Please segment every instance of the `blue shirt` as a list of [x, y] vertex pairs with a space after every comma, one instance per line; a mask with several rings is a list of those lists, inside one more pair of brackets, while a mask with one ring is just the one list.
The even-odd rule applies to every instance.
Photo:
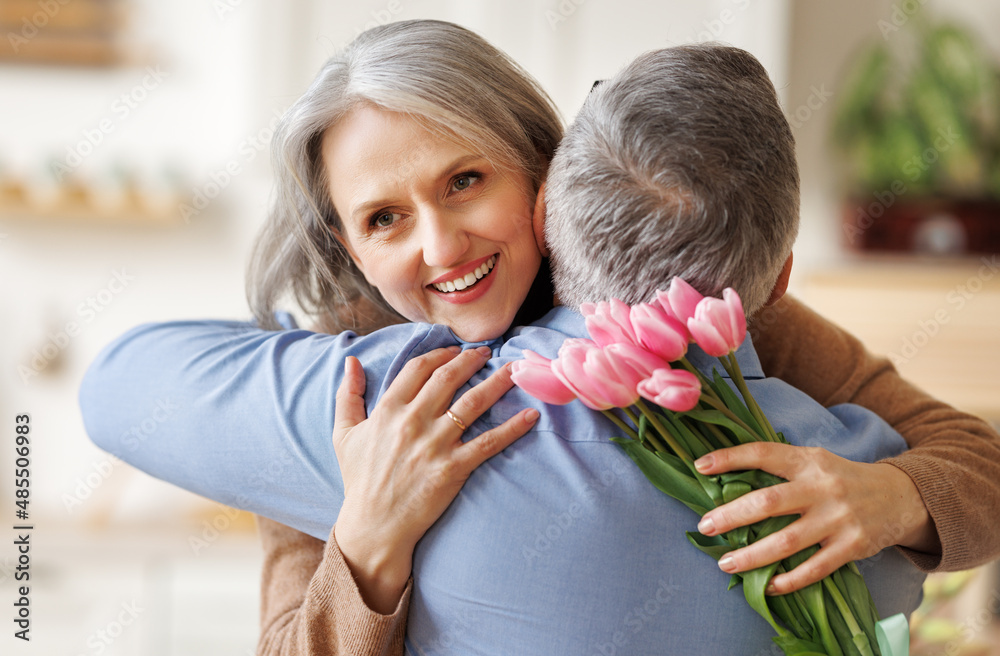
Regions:
[[[768, 654], [773, 630], [749, 608], [739, 590], [726, 591], [729, 576], [687, 542], [683, 531], [696, 529], [697, 515], [654, 488], [610, 437], [619, 433], [612, 423], [578, 403], [548, 407], [515, 388], [469, 428], [463, 439], [472, 439], [529, 405], [542, 412], [533, 431], [475, 470], [456, 499], [417, 545], [406, 645], [409, 654], [563, 654], [575, 656], [637, 654]], [[447, 327], [422, 324], [393, 326], [366, 337], [320, 335], [300, 330], [266, 332], [238, 322], [179, 322], [138, 327], [105, 349], [85, 376], [80, 397], [87, 430], [96, 444], [155, 476], [224, 503], [265, 515], [326, 540], [344, 497], [331, 440], [335, 394], [347, 355], [356, 355], [365, 367], [369, 410], [408, 359], [435, 348], [461, 343]], [[905, 451], [905, 441], [881, 419], [856, 405], [825, 408], [780, 380], [764, 378], [750, 340], [736, 353], [749, 388], [773, 423], [793, 444], [821, 446], [851, 460], [873, 462]], [[470, 384], [477, 383], [528, 348], [553, 358], [564, 338], [586, 336], [581, 315], [558, 307], [541, 320], [490, 343], [495, 355]], [[924, 577], [892, 547], [859, 564], [882, 616], [914, 611]], [[714, 360], [694, 348], [688, 358], [707, 372]], [[174, 409], [159, 421], [152, 415], [166, 404]]]

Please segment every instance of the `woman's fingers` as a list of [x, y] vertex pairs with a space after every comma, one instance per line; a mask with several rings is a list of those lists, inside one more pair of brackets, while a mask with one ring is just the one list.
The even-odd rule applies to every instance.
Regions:
[[513, 385], [510, 369], [510, 365], [505, 365], [465, 393], [448, 408], [468, 426], [493, 406]]
[[[438, 367], [429, 378], [426, 383], [413, 399], [413, 403], [430, 410], [440, 415], [451, 406], [454, 395], [477, 372], [483, 367], [493, 353], [489, 347], [483, 346], [475, 349], [468, 349], [462, 352], [449, 362]], [[470, 425], [474, 418], [460, 416], [466, 425]]]
[[796, 514], [809, 504], [807, 493], [791, 483], [783, 483], [752, 491], [736, 499], [714, 509], [704, 515], [698, 525], [698, 530], [705, 535], [716, 535], [772, 517]]
[[719, 567], [728, 573], [748, 571], [789, 557], [811, 546], [821, 543], [828, 535], [824, 527], [806, 518], [799, 518], [788, 526], [745, 547], [730, 552], [719, 561]]
[[379, 403], [388, 406], [402, 405], [411, 402], [425, 386], [430, 378], [443, 366], [460, 356], [462, 350], [457, 346], [436, 349], [408, 361], [403, 367], [388, 388]]
[[787, 594], [818, 582], [855, 558], [841, 545], [837, 544], [821, 548], [811, 557], [790, 572], [781, 574], [773, 577], [766, 591], [769, 595]]
[[471, 440], [461, 445], [455, 452], [455, 460], [461, 470], [470, 474], [477, 467], [491, 457], [499, 453], [515, 441], [527, 433], [535, 424], [539, 416], [538, 411], [532, 408], [528, 408], [521, 411], [499, 426], [483, 433]]
[[769, 442], [754, 442], [714, 451], [696, 461], [695, 465], [699, 472], [705, 475], [714, 475], [739, 470], [760, 469], [789, 480], [810, 464], [816, 448]]
[[367, 418], [364, 396], [366, 383], [363, 369], [357, 358], [350, 356], [345, 360], [345, 373], [337, 392], [336, 397], [334, 432], [335, 441], [346, 434], [349, 430]]

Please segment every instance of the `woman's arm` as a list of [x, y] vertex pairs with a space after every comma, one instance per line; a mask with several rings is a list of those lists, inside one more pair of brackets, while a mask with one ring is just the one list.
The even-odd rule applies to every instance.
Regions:
[[365, 603], [332, 532], [327, 543], [270, 520], [258, 517], [258, 522], [264, 553], [261, 595], [261, 633], [257, 656], [402, 656], [404, 649], [403, 642], [410, 591], [409, 582], [392, 614], [380, 614], [370, 609]]
[[912, 449], [899, 456], [873, 464], [848, 462], [824, 451], [779, 445], [744, 445], [718, 452], [714, 462], [701, 471], [710, 475], [741, 468], [761, 468], [788, 478], [790, 483], [747, 495], [710, 513], [713, 526], [704, 531], [714, 535], [768, 516], [797, 513], [803, 518], [767, 540], [734, 552], [727, 571], [744, 571], [779, 559], [817, 542], [824, 548], [793, 572], [774, 577], [775, 592], [784, 593], [818, 580], [847, 561], [866, 557], [890, 545], [902, 545], [902, 552], [923, 571], [965, 569], [990, 560], [1000, 554], [1000, 526], [994, 520], [1000, 508], [1000, 436], [983, 421], [938, 402], [902, 380], [887, 359], [871, 356], [857, 339], [787, 296], [760, 314], [749, 330], [766, 374], [784, 379], [827, 406], [851, 402], [875, 411], [903, 436]]

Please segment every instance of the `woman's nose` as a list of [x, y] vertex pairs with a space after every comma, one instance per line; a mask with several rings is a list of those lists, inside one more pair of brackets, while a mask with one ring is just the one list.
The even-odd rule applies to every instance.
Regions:
[[460, 262], [467, 253], [470, 243], [468, 234], [464, 228], [460, 216], [440, 211], [425, 212], [421, 227], [421, 244], [425, 265], [432, 267], [446, 267]]

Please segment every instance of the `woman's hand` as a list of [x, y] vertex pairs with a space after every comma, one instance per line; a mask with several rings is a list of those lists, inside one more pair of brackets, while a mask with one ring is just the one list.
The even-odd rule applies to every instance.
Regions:
[[889, 546], [898, 544], [922, 551], [932, 552], [940, 547], [932, 521], [914, 484], [906, 474], [892, 465], [852, 462], [821, 448], [772, 443], [752, 443], [715, 451], [695, 462], [701, 474], [714, 475], [737, 470], [760, 469], [784, 478], [789, 482], [753, 491], [705, 514], [698, 527], [703, 534], [716, 535], [770, 517], [797, 514], [802, 516], [784, 529], [742, 549], [735, 550], [719, 561], [720, 568], [729, 573], [751, 570], [790, 556], [812, 545], [821, 547], [813, 556], [790, 572], [775, 576], [767, 590], [769, 594], [786, 594], [820, 580], [850, 561], [868, 557]]
[[452, 402], [455, 392], [489, 360], [490, 350], [486, 347], [460, 352], [455, 348], [434, 350], [407, 363], [367, 419], [363, 395], [365, 388], [364, 372], [356, 358], [348, 358], [344, 378], [337, 394], [333, 442], [344, 483], [345, 500], [335, 525], [335, 538], [357, 581], [365, 601], [372, 609], [387, 615], [395, 608], [411, 572], [413, 547], [447, 508], [474, 469], [523, 435], [536, 423], [538, 411], [526, 408], [504, 423], [463, 444], [461, 427], [445, 413], [449, 410], [467, 427], [494, 404], [513, 384], [506, 366]]

